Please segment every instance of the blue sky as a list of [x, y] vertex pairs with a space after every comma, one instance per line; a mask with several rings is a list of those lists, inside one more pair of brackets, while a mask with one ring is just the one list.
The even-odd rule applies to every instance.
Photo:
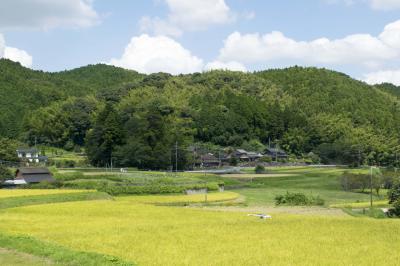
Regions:
[[57, 71], [102, 62], [148, 73], [162, 71], [178, 74], [220, 68], [245, 71], [258, 70], [296, 65], [324, 67], [344, 72], [354, 77], [373, 83], [388, 81], [400, 85], [400, 13], [400, 0], [257, 0], [116, 0], [2, 0], [0, 4], [0, 57], [6, 57], [32, 68], [50, 71]]

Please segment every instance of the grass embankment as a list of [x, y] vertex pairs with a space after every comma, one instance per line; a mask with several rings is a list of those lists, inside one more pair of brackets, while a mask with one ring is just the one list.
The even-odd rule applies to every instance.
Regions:
[[[97, 200], [104, 199], [111, 199], [111, 197], [108, 193], [100, 192], [88, 192], [65, 193], [43, 194], [11, 197], [5, 198], [6, 197], [0, 198], [0, 209], [10, 208], [23, 206], [53, 203], [75, 201]], [[24, 190], [29, 192], [33, 190]]]
[[400, 220], [359, 219], [351, 216], [337, 217], [275, 214], [271, 220], [262, 220], [236, 212], [209, 211], [200, 209], [155, 206], [148, 202], [181, 202], [202, 200], [200, 195], [193, 196], [162, 196], [124, 197], [114, 201], [98, 201], [72, 202], [8, 209], [1, 212], [0, 230], [8, 234], [16, 235], [20, 234], [29, 235], [38, 239], [74, 250], [88, 251], [114, 256], [143, 265], [305, 265], [396, 265], [400, 258], [398, 251], [400, 247]]
[[1, 265], [11, 265], [15, 266], [20, 265], [60, 265], [77, 266], [86, 265], [90, 266], [105, 265], [135, 265], [113, 256], [90, 252], [76, 251], [56, 244], [38, 240], [34, 238], [26, 236], [13, 236], [0, 233], [0, 247], [4, 248], [0, 250], [0, 261]]

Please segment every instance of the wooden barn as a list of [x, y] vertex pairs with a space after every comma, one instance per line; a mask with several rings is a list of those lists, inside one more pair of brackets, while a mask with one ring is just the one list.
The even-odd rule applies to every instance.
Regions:
[[46, 168], [18, 168], [16, 172], [15, 179], [16, 181], [20, 181], [24, 180], [27, 184], [38, 183], [46, 181], [47, 182], [54, 182], [55, 180], [52, 175], [50, 171]]

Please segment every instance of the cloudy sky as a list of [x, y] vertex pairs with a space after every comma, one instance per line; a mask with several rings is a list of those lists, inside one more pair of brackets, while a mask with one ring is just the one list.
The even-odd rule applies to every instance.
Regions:
[[163, 71], [175, 74], [220, 69], [248, 71], [285, 67], [295, 65], [324, 67], [344, 72], [356, 78], [372, 83], [388, 81], [400, 85], [400, 0], [183, 0], [137, 0], [133, 1], [87, 0], [0, 0], [0, 56], [16, 61], [27, 67], [49, 71], [57, 71], [97, 63], [106, 63], [147, 73]]

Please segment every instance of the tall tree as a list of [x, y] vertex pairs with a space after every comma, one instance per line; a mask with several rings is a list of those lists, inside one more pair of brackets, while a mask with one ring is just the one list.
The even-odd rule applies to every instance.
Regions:
[[88, 133], [86, 139], [86, 152], [90, 161], [93, 165], [102, 166], [111, 164], [113, 153], [117, 146], [123, 142], [124, 134], [120, 118], [113, 106], [109, 103], [107, 103], [103, 110], [99, 114], [92, 129]]

